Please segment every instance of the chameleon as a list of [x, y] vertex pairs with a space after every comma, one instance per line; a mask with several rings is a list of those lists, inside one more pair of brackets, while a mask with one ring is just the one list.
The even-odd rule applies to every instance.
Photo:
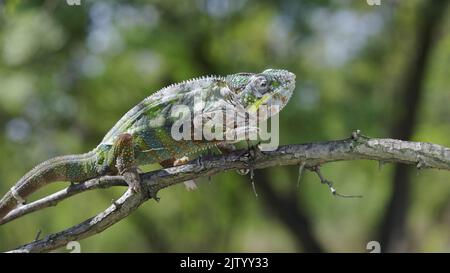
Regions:
[[[81, 183], [85, 181], [107, 175], [123, 175], [129, 172], [136, 172], [139, 166], [158, 163], [164, 168], [182, 164], [190, 160], [192, 156], [214, 147], [222, 147], [225, 152], [228, 144], [232, 144], [239, 140], [220, 139], [206, 140], [186, 139], [176, 140], [172, 134], [172, 126], [181, 118], [172, 115], [175, 106], [183, 105], [188, 111], [185, 120], [199, 118], [203, 121], [210, 120], [216, 114], [223, 114], [228, 106], [247, 117], [250, 110], [256, 111], [264, 105], [270, 107], [269, 113], [257, 118], [266, 119], [280, 111], [288, 102], [295, 88], [295, 74], [283, 69], [267, 69], [260, 73], [238, 73], [225, 76], [206, 76], [185, 81], [165, 87], [146, 98], [131, 109], [120, 119], [106, 135], [97, 147], [89, 152], [83, 154], [59, 156], [43, 162], [24, 175], [4, 196], [0, 201], [0, 219], [4, 218], [8, 213], [18, 206], [24, 203], [27, 197], [42, 187], [56, 181], [65, 181], [73, 183]], [[233, 130], [237, 136], [239, 131], [242, 141], [250, 130], [240, 123], [227, 123], [222, 126], [223, 135]], [[138, 191], [139, 186], [126, 179], [130, 187]], [[199, 98], [200, 103], [195, 102]]]

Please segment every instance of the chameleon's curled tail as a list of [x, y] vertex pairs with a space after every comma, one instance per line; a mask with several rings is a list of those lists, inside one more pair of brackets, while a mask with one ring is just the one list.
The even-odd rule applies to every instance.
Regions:
[[93, 151], [88, 153], [77, 155], [72, 155], [57, 157], [46, 161], [40, 164], [26, 174], [10, 189], [0, 201], [0, 220], [2, 219], [19, 204], [25, 203], [25, 198], [47, 184], [58, 181], [84, 182], [89, 179], [96, 177], [97, 173], [95, 166], [96, 159], [95, 152]]

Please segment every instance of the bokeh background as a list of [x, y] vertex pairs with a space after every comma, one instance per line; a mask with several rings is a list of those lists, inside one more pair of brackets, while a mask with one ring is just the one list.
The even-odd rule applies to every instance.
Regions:
[[[289, 69], [297, 75], [297, 88], [290, 102], [280, 115], [280, 138], [282, 144], [301, 143], [344, 138], [357, 128], [369, 136], [417, 140], [450, 146], [450, 20], [447, 1], [381, 0], [381, 5], [370, 5], [365, 1], [326, 0], [314, 1], [283, 0], [279, 1], [233, 0], [85, 1], [73, 6], [59, 0], [35, 1], [4, 0], [0, 2], [0, 193], [4, 194], [20, 177], [36, 164], [53, 156], [85, 152], [96, 146], [104, 135], [127, 110], [147, 96], [166, 85], [202, 75], [261, 71], [268, 67]], [[197, 191], [187, 193], [182, 184], [160, 191], [160, 204], [150, 200], [129, 217], [100, 234], [81, 241], [82, 252], [352, 252], [368, 252], [365, 245], [372, 240], [380, 241], [382, 251], [433, 252], [450, 250], [450, 173], [436, 170], [418, 171], [413, 167], [365, 161], [326, 164], [322, 170], [341, 192], [348, 194], [363, 194], [362, 199], [338, 199], [312, 173], [305, 173], [299, 188], [296, 187], [297, 166], [281, 167], [257, 171], [255, 184], [260, 197], [253, 194], [249, 178], [230, 172], [201, 180]], [[123, 192], [123, 188], [91, 192], [74, 197], [53, 208], [29, 215], [0, 227], [0, 250], [4, 251], [33, 240], [40, 229], [43, 236], [71, 226], [101, 211]], [[60, 183], [39, 192], [34, 198], [50, 193], [67, 185]]]

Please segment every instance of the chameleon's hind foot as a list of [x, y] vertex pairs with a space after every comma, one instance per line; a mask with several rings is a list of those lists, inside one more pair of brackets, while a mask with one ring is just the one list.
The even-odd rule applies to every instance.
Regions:
[[259, 148], [259, 141], [256, 145], [251, 145], [251, 143], [247, 141], [247, 149], [244, 149], [240, 155], [241, 157], [243, 156], [247, 157], [248, 163], [250, 167], [251, 168], [240, 169], [236, 170], [237, 173], [241, 175], [246, 175], [251, 172], [252, 172], [252, 166], [254, 161], [263, 155], [262, 151]]
[[140, 176], [136, 168], [133, 170], [127, 170], [122, 173], [122, 175], [124, 179], [130, 188], [132, 190], [137, 193], [138, 193], [142, 192], [142, 188]]
[[142, 181], [140, 176], [139, 171], [136, 167], [134, 170], [128, 170], [126, 171], [122, 174], [124, 179], [127, 183], [130, 189], [136, 193], [146, 194], [147, 198], [150, 199], [155, 199], [158, 203], [160, 199], [157, 195], [157, 191], [155, 191], [151, 189], [147, 189], [142, 185]]
[[142, 192], [142, 187], [138, 167], [135, 161], [134, 151], [133, 144], [133, 139], [132, 135], [126, 133], [118, 136], [114, 144], [114, 154], [116, 162], [116, 167], [118, 171], [123, 177], [129, 186], [134, 192], [138, 193]]
[[248, 149], [249, 159], [253, 161], [257, 159], [259, 157], [263, 156], [263, 151], [261, 151], [260, 146], [261, 142], [256, 142], [258, 143], [253, 144], [248, 141], [247, 142]]

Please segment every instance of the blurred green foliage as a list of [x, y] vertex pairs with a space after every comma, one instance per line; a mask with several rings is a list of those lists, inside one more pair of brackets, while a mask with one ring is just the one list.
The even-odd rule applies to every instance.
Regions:
[[[381, 6], [368, 6], [365, 1], [309, 1], [286, 0], [279, 1], [229, 0], [81, 1], [81, 6], [68, 6], [65, 1], [12, 1], [0, 1], [0, 194], [4, 193], [25, 173], [36, 164], [56, 155], [86, 152], [96, 146], [103, 136], [126, 111], [145, 97], [168, 84], [207, 74], [227, 74], [246, 71], [257, 72], [269, 67], [289, 69], [297, 75], [297, 88], [290, 102], [280, 115], [280, 136], [282, 144], [310, 142], [347, 137], [353, 129], [361, 129], [365, 134], [376, 137], [389, 137], [403, 98], [399, 97], [402, 77], [412, 53], [420, 8], [426, 1], [382, 1]], [[303, 246], [294, 240], [292, 230], [271, 211], [272, 204], [262, 197], [255, 198], [248, 178], [230, 172], [212, 177], [212, 183], [201, 180], [199, 190], [187, 193], [181, 185], [162, 190], [160, 203], [149, 201], [129, 217], [102, 233], [81, 242], [82, 252], [234, 251], [279, 252], [304, 251]], [[379, 169], [376, 162], [357, 162], [328, 163], [322, 170], [341, 192], [365, 195], [363, 199], [336, 199], [310, 172], [304, 175], [300, 188], [295, 188], [297, 167], [273, 168], [265, 172], [276, 192], [293, 196], [311, 223], [313, 234], [325, 251], [350, 251], [365, 252], [366, 243], [375, 239], [391, 189], [392, 164]], [[428, 169], [413, 177], [406, 232], [406, 251], [450, 251], [450, 173]], [[413, 139], [450, 146], [450, 21], [446, 15], [429, 63]], [[0, 250], [4, 251], [33, 240], [39, 230], [45, 235], [64, 229], [93, 215], [109, 205], [124, 189], [114, 189], [87, 193], [70, 199], [53, 208], [30, 215], [0, 227]], [[34, 199], [66, 186], [62, 183], [42, 190]]]

